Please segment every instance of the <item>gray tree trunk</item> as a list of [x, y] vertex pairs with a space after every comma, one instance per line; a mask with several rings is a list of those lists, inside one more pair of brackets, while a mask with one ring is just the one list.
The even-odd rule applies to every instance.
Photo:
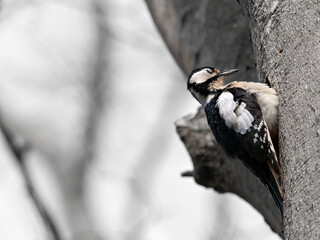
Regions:
[[285, 190], [284, 209], [284, 231], [285, 239], [320, 239], [320, 234], [320, 176], [319, 172], [320, 156], [320, 117], [319, 112], [320, 92], [319, 88], [320, 84], [319, 74], [320, 70], [320, 5], [319, 1], [311, 0], [281, 1], [243, 1], [240, 4], [248, 22], [251, 32], [258, 72], [260, 80], [268, 78], [280, 95], [279, 122], [280, 150], [281, 162], [283, 170], [283, 181]]
[[[187, 73], [197, 66], [209, 65], [222, 69], [239, 68], [242, 74], [237, 76], [237, 80], [256, 81], [269, 81], [278, 92], [280, 96], [279, 120], [280, 136], [280, 154], [283, 171], [283, 180], [285, 191], [285, 203], [284, 230], [286, 239], [319, 239], [320, 233], [319, 227], [320, 219], [319, 188], [320, 178], [318, 169], [320, 153], [320, 120], [318, 104], [320, 100], [319, 79], [316, 74], [320, 70], [319, 19], [320, 6], [317, 0], [299, 1], [254, 1], [240, 0], [240, 7], [235, 0], [217, 1], [161, 0], [146, 0], [153, 18], [170, 50], [180, 66]], [[242, 174], [244, 170], [235, 163], [229, 164], [223, 157], [217, 158], [215, 143], [201, 126], [204, 118], [198, 115], [194, 119], [186, 118], [177, 123], [177, 129], [192, 158], [194, 166], [194, 170], [183, 175], [192, 175], [198, 183], [222, 192], [234, 192], [250, 203], [261, 212], [273, 230], [281, 234], [281, 220], [277, 211], [274, 207], [263, 209], [265, 205], [273, 206], [269, 197], [261, 197], [262, 186], [255, 186], [257, 179], [250, 179], [250, 174]], [[243, 181], [254, 187], [246, 194], [246, 188], [232, 184], [234, 179]], [[250, 38], [242, 11], [245, 15], [251, 34]], [[255, 74], [254, 57], [257, 65], [258, 79]], [[264, 199], [258, 203], [252, 199]], [[252, 38], [252, 45], [248, 39]]]

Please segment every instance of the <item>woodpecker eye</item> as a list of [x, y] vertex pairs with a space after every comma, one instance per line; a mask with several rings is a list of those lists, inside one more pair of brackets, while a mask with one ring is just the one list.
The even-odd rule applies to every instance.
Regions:
[[205, 70], [210, 74], [214, 73], [213, 72], [213, 70], [207, 69]]

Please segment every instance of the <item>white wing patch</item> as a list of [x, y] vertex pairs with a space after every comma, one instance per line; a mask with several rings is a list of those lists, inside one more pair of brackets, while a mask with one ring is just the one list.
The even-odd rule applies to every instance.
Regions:
[[238, 133], [245, 134], [250, 127], [252, 126], [252, 121], [253, 123], [254, 119], [250, 112], [246, 109], [246, 104], [242, 101], [239, 106], [238, 102], [235, 102], [234, 99], [233, 95], [229, 92], [223, 92], [219, 97], [217, 101], [216, 107], [218, 107], [220, 116], [225, 120], [226, 126], [230, 128], [235, 130]]

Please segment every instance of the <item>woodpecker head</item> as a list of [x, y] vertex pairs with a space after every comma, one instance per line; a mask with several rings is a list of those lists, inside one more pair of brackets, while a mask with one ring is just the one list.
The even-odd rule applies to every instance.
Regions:
[[221, 89], [225, 86], [224, 81], [226, 77], [238, 71], [238, 69], [235, 69], [221, 73], [220, 72], [219, 70], [212, 67], [202, 67], [196, 69], [191, 72], [188, 79], [187, 86], [188, 89], [195, 98], [203, 105], [205, 104], [207, 96], [210, 94], [214, 93], [216, 90]]

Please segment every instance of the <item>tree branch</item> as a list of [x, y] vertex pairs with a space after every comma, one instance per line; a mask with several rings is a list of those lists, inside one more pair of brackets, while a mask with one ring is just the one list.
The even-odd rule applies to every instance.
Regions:
[[61, 238], [58, 230], [53, 220], [45, 207], [42, 202], [34, 186], [33, 185], [32, 180], [26, 166], [24, 157], [24, 153], [28, 150], [26, 146], [22, 143], [16, 143], [13, 136], [9, 132], [2, 123], [0, 117], [0, 131], [7, 147], [7, 151], [10, 151], [12, 156], [17, 162], [20, 168], [21, 174], [25, 182], [25, 186], [30, 198], [33, 202], [35, 207], [43, 221], [44, 225], [47, 227], [47, 231], [51, 233], [53, 240], [60, 240]]
[[7, 137], [3, 131], [3, 126], [0, 124], [0, 148], [1, 180], [0, 190], [1, 194], [1, 215], [0, 219], [1, 233], [1, 239], [21, 239], [21, 233], [23, 233], [23, 239], [37, 239], [50, 240], [55, 239], [55, 232], [53, 232], [52, 223], [46, 214], [38, 203], [40, 203], [35, 201], [32, 188], [29, 181], [25, 179], [24, 172], [20, 167], [21, 162], [15, 161], [15, 158], [20, 156], [20, 153], [11, 149], [11, 145]]

